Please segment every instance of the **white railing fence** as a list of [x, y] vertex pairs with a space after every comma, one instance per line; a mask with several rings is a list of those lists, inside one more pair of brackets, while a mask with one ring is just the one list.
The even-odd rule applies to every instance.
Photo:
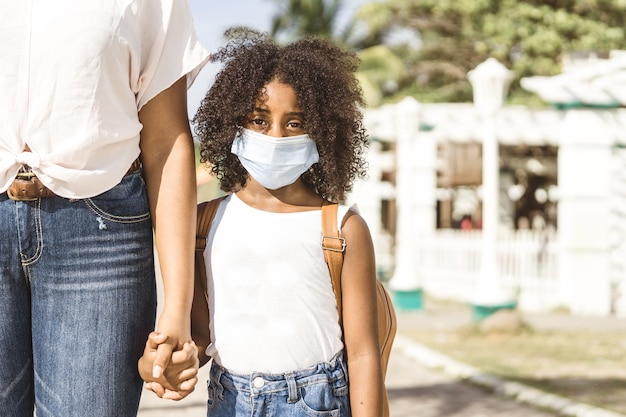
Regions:
[[[558, 240], [555, 232], [549, 231], [538, 232], [537, 231], [502, 231], [498, 237], [497, 251], [499, 279], [502, 287], [516, 294], [519, 308], [526, 311], [547, 311], [563, 307], [562, 303], [558, 296]], [[464, 302], [469, 302], [481, 276], [481, 262], [482, 236], [480, 231], [466, 231], [447, 229], [442, 229], [427, 237], [419, 239], [415, 248], [415, 254], [421, 288], [434, 297]]]

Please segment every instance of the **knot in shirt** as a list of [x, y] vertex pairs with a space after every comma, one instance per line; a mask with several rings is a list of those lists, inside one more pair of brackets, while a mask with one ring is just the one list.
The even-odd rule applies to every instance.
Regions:
[[39, 155], [32, 152], [25, 151], [16, 156], [16, 162], [23, 165], [26, 165], [32, 168], [40, 168], [41, 159]]

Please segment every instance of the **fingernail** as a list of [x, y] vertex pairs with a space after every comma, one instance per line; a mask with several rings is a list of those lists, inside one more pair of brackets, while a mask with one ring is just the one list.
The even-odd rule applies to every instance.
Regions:
[[160, 377], [162, 372], [162, 368], [158, 365], [155, 365], [153, 368], [153, 372], [152, 376], [155, 378], [159, 378]]

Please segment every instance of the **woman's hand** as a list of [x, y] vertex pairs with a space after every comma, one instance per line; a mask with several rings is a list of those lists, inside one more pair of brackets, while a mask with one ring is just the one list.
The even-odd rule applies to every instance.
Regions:
[[155, 363], [157, 356], [157, 352], [159, 347], [172, 342], [172, 338], [164, 334], [153, 332], [149, 335], [143, 355], [138, 362], [138, 370], [141, 377], [146, 383], [146, 388], [154, 392], [158, 397], [173, 400], [179, 400], [184, 398], [193, 391], [198, 380], [197, 376], [199, 364], [198, 359], [198, 350], [196, 346], [193, 342], [185, 343], [180, 350], [174, 351], [164, 367], [155, 372]]

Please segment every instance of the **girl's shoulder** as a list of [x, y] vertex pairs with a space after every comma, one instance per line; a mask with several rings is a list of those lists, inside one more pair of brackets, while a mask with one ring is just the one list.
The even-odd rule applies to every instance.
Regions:
[[337, 224], [340, 225], [340, 231], [342, 227], [343, 228], [345, 223], [350, 216], [355, 215], [359, 215], [360, 217], [360, 212], [356, 203], [347, 205], [343, 204], [338, 204], [337, 216], [338, 216], [337, 220]]
[[339, 204], [338, 209], [338, 224], [341, 232], [344, 236], [357, 229], [358, 233], [369, 232], [366, 222], [362, 216], [358, 206], [356, 203], [352, 203], [348, 205]]

